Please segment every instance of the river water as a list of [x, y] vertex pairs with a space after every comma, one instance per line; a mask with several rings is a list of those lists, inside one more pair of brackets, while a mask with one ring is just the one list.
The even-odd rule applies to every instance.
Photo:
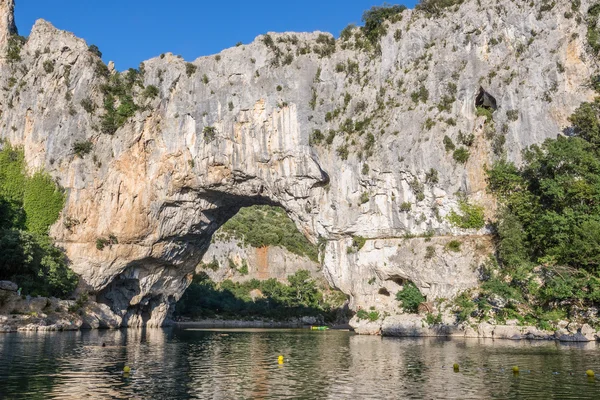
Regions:
[[[0, 398], [5, 399], [264, 399], [586, 399], [600, 399], [600, 347], [597, 343], [577, 344], [498, 340], [416, 338], [385, 338], [355, 335], [344, 331], [274, 330], [186, 330], [166, 329], [0, 334]], [[598, 371], [598, 378], [589, 378], [584, 374], [587, 369]], [[127, 375], [121, 374], [125, 364], [133, 370]], [[514, 375], [511, 368], [517, 364], [520, 368], [519, 374]], [[459, 373], [453, 370], [453, 363], [459, 363]], [[278, 363], [278, 355], [284, 355], [283, 365]]]

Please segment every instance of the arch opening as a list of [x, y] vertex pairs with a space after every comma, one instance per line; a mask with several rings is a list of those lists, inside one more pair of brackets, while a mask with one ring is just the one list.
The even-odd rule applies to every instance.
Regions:
[[317, 246], [309, 241], [298, 229], [287, 211], [280, 204], [262, 196], [240, 196], [214, 191], [202, 193], [202, 201], [211, 203], [211, 207], [202, 206], [202, 217], [180, 235], [167, 238], [162, 242], [161, 257], [148, 257], [131, 263], [97, 294], [96, 300], [109, 306], [111, 310], [122, 317], [122, 326], [158, 326], [169, 322], [175, 317], [179, 319], [216, 317], [239, 318], [259, 318], [264, 317], [279, 319], [294, 316], [311, 323], [345, 320], [347, 311], [347, 297], [340, 292], [330, 289], [322, 273]]

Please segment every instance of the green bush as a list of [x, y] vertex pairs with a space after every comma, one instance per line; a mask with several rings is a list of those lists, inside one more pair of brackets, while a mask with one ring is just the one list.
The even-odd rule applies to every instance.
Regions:
[[44, 71], [48, 74], [54, 72], [54, 62], [50, 60], [46, 60], [43, 64]]
[[445, 135], [443, 139], [443, 143], [447, 152], [455, 150], [456, 147], [452, 140], [449, 136]]
[[426, 247], [426, 251], [425, 258], [426, 259], [428, 260], [433, 258], [435, 256], [436, 252], [435, 247], [431, 245], [430, 245]]
[[8, 39], [8, 45], [6, 51], [6, 58], [9, 63], [13, 63], [20, 62], [22, 59], [20, 54], [23, 46], [27, 41], [27, 38], [12, 33]]
[[336, 48], [336, 42], [334, 37], [330, 35], [326, 34], [319, 34], [316, 40], [317, 45], [313, 49], [316, 54], [320, 55], [321, 58], [328, 57], [335, 52]]
[[470, 154], [468, 150], [464, 147], [461, 147], [453, 151], [453, 159], [457, 162], [463, 164], [465, 164], [468, 160], [470, 156]]
[[459, 213], [453, 210], [450, 213], [448, 217], [449, 222], [458, 227], [464, 229], [479, 229], [483, 228], [485, 224], [484, 213], [484, 209], [482, 206], [469, 204], [467, 200], [463, 199], [459, 201]]
[[493, 110], [489, 108], [485, 107], [477, 107], [476, 110], [476, 115], [479, 116], [483, 116], [487, 119], [486, 120], [488, 123], [493, 121]]
[[385, 4], [382, 6], [375, 6], [363, 13], [362, 20], [364, 24], [362, 31], [365, 36], [373, 46], [377, 46], [381, 37], [387, 34], [386, 20], [390, 20], [390, 22], [396, 22], [400, 20], [402, 16], [401, 13], [407, 8], [402, 5], [391, 5]]
[[402, 202], [400, 206], [400, 211], [403, 212], [407, 212], [411, 210], [412, 204], [409, 202]]
[[507, 117], [509, 121], [517, 121], [519, 117], [519, 111], [517, 110], [507, 110], [506, 113]]
[[411, 98], [415, 103], [419, 103], [420, 100], [422, 103], [426, 103], [428, 99], [429, 95], [429, 93], [427, 89], [422, 85], [421, 85], [417, 91], [411, 93]]
[[341, 145], [343, 146], [339, 146], [336, 150], [337, 155], [343, 160], [347, 160], [349, 153], [348, 146], [346, 145]]
[[368, 192], [363, 192], [361, 195], [360, 200], [360, 204], [364, 204], [369, 202], [370, 200], [370, 196]]
[[220, 231], [226, 234], [242, 240], [246, 244], [257, 248], [265, 246], [277, 246], [285, 248], [291, 252], [298, 255], [307, 257], [314, 261], [318, 261], [318, 251], [317, 247], [308, 241], [298, 230], [293, 221], [289, 218], [284, 210], [278, 207], [266, 206], [252, 206], [250, 207], [242, 208], [235, 216], [227, 221], [222, 227]]
[[185, 64], [186, 74], [189, 78], [190, 77], [195, 74], [195, 73], [197, 70], [197, 66], [189, 62]]
[[429, 14], [438, 15], [445, 9], [453, 6], [462, 4], [464, 0], [420, 0], [418, 4], [414, 7], [418, 10], [423, 11]]
[[102, 54], [98, 47], [98, 46], [95, 45], [93, 44], [88, 47], [88, 51], [93, 54], [100, 58], [102, 58]]
[[216, 138], [217, 132], [216, 128], [215, 128], [211, 126], [207, 126], [203, 128], [203, 132], [204, 138], [206, 142], [210, 142], [214, 140]]
[[56, 248], [47, 234], [48, 228], [56, 222], [64, 204], [64, 195], [62, 191], [47, 174], [39, 171], [29, 178], [26, 174], [26, 168], [23, 151], [12, 147], [9, 143], [5, 143], [0, 153], [0, 280], [6, 279], [14, 281], [23, 288], [23, 294], [47, 296], [65, 297], [75, 289], [79, 278], [68, 268], [67, 259], [60, 249]]
[[366, 243], [367, 239], [361, 236], [357, 235], [355, 236], [353, 236], [353, 240], [352, 245], [356, 250], [356, 251], [360, 251], [364, 246]]
[[312, 134], [310, 138], [310, 144], [312, 145], [316, 145], [320, 144], [323, 139], [325, 138], [323, 134], [320, 129], [315, 129]]
[[49, 228], [58, 218], [65, 202], [65, 194], [55, 183], [50, 176], [46, 173], [38, 171], [31, 177], [26, 180], [24, 189], [23, 206], [26, 216], [25, 224], [28, 230], [40, 234], [46, 234]]
[[438, 172], [436, 169], [432, 168], [427, 172], [426, 171], [425, 179], [426, 183], [433, 184], [437, 184], [439, 181]]
[[406, 311], [410, 313], [417, 313], [419, 305], [425, 301], [425, 298], [413, 282], [408, 282], [402, 287], [404, 288], [396, 293], [396, 299], [402, 303], [402, 308]]
[[152, 99], [156, 98], [159, 94], [159, 88], [153, 85], [148, 85], [144, 90], [141, 95], [142, 97]]
[[93, 146], [92, 142], [88, 140], [89, 141], [83, 141], [75, 142], [73, 145], [73, 151], [75, 155], [81, 158], [85, 155], [90, 153], [93, 147]]
[[139, 108], [134, 101], [134, 87], [138, 86], [142, 87], [143, 83], [139, 71], [131, 68], [127, 72], [111, 75], [106, 84], [101, 85], [101, 89], [104, 95], [104, 104], [105, 114], [102, 115], [100, 123], [102, 132], [112, 135], [132, 117], [137, 112]]
[[83, 109], [90, 114], [93, 114], [96, 108], [96, 105], [88, 98], [84, 98], [80, 103]]
[[460, 252], [461, 250], [461, 242], [457, 240], [453, 240], [449, 242], [448, 242], [446, 246], [445, 246], [447, 250], [454, 252]]

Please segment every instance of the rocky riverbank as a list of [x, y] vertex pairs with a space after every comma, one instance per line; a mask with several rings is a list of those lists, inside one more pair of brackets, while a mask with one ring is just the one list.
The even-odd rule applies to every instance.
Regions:
[[349, 322], [356, 333], [363, 335], [374, 335], [404, 337], [441, 337], [464, 338], [485, 338], [519, 340], [523, 339], [536, 340], [556, 340], [564, 342], [587, 342], [600, 340], [600, 332], [589, 325], [565, 321], [559, 322], [556, 330], [543, 330], [533, 326], [519, 326], [516, 320], [510, 320], [504, 325], [496, 325], [485, 322], [477, 324], [462, 323], [458, 324], [444, 323], [428, 324], [425, 317], [415, 314], [404, 314], [400, 315], [393, 315], [377, 321], [361, 320], [355, 317]]
[[25, 296], [18, 293], [18, 287], [15, 283], [7, 281], [0, 281], [0, 333], [23, 331], [64, 331], [84, 329], [109, 328], [117, 328], [121, 326], [123, 320], [111, 311], [108, 306], [94, 302], [82, 296], [77, 300], [62, 300], [55, 298]]

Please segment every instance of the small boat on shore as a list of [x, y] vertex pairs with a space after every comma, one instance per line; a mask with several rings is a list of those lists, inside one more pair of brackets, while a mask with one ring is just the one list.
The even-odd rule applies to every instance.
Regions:
[[310, 326], [310, 329], [313, 330], [318, 330], [320, 331], [329, 330], [329, 327], [325, 326]]

